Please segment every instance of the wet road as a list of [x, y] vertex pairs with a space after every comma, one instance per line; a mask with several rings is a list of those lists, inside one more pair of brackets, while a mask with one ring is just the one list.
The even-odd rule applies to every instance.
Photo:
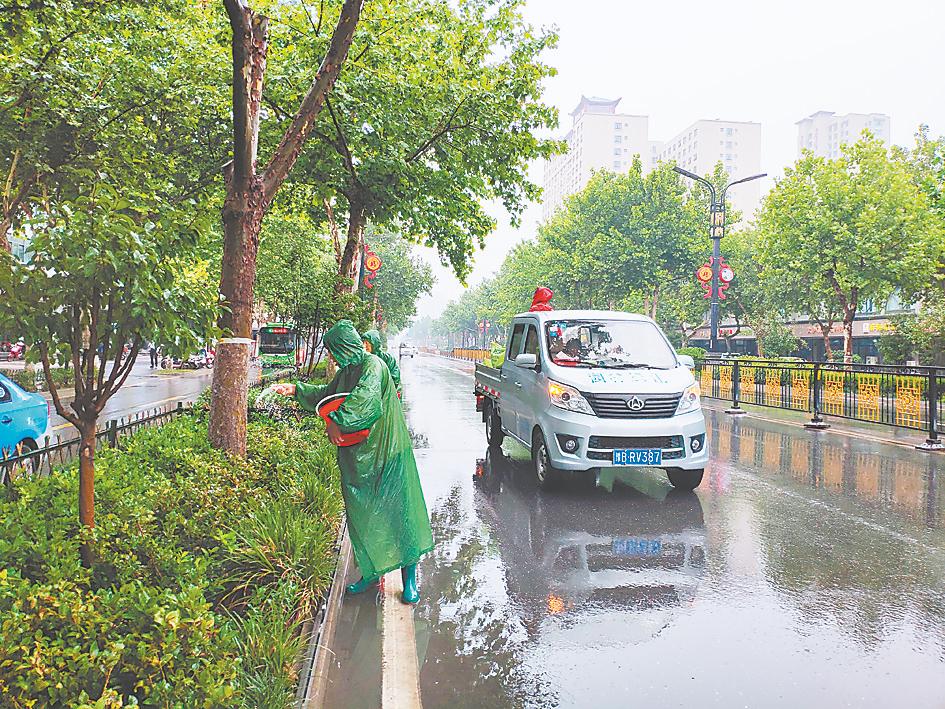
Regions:
[[[945, 456], [786, 425], [707, 411], [712, 462], [696, 494], [676, 494], [659, 471], [603, 471], [600, 488], [570, 486], [549, 494], [534, 490], [526, 451], [512, 441], [488, 454], [479, 416], [474, 412], [471, 376], [451, 361], [425, 357], [404, 363], [405, 402], [438, 547], [421, 563], [422, 600], [415, 614], [423, 705], [428, 708], [556, 707], [945, 707]], [[343, 605], [327, 707], [379, 707], [379, 620], [374, 598], [348, 597]]]
[[[100, 417], [100, 426], [104, 427], [107, 421], [113, 419], [127, 419], [140, 412], [145, 412], [158, 408], [173, 407], [180, 401], [186, 403], [194, 401], [210, 384], [213, 371], [207, 369], [178, 372], [171, 374], [157, 374], [148, 365], [148, 358], [145, 354], [138, 357], [132, 372], [122, 388], [108, 401]], [[74, 427], [55, 413], [55, 409], [50, 407], [50, 436], [68, 440], [78, 437]], [[71, 399], [66, 397], [67, 402]]]

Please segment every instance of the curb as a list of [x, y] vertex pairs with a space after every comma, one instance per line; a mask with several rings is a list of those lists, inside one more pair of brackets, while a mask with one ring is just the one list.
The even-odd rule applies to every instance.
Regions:
[[382, 680], [381, 709], [422, 709], [419, 681], [419, 673], [413, 607], [402, 602], [403, 585], [400, 570], [396, 569], [383, 577], [382, 592], [382, 649], [381, 672]]
[[312, 620], [309, 640], [302, 663], [295, 705], [297, 709], [320, 709], [324, 704], [330, 661], [328, 648], [333, 638], [344, 595], [345, 583], [352, 557], [352, 551], [347, 529], [346, 521], [343, 520], [335, 547], [338, 551], [338, 560], [327, 599]]

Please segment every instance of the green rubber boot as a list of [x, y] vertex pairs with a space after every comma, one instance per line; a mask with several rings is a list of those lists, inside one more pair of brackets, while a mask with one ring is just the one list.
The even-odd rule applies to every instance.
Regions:
[[401, 570], [404, 589], [402, 596], [404, 602], [410, 604], [416, 604], [419, 600], [420, 595], [417, 580], [416, 570], [417, 570], [416, 564], [412, 564], [402, 568]]
[[349, 594], [359, 594], [365, 592], [377, 584], [378, 579], [366, 579], [362, 577], [360, 580], [347, 586], [346, 589]]

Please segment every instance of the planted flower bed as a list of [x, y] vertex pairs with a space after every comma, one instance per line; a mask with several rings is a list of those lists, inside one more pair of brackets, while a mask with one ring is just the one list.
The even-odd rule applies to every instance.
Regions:
[[184, 415], [160, 428], [138, 432], [120, 450], [102, 450], [97, 456], [97, 526], [91, 534], [97, 561], [88, 570], [80, 564], [76, 469], [70, 468], [41, 479], [21, 479], [0, 493], [0, 707], [283, 707], [291, 704], [296, 684], [296, 662], [302, 645], [301, 626], [329, 584], [334, 562], [333, 546], [343, 512], [334, 453], [317, 418], [251, 415], [248, 460], [235, 462], [207, 444], [206, 415], [199, 407], [194, 415]]

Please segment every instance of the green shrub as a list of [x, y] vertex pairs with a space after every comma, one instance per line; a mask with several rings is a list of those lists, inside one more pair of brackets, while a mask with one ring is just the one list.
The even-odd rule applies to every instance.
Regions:
[[[49, 390], [48, 388], [43, 370], [34, 370], [22, 369], [8, 374], [12, 380], [25, 390], [32, 392]], [[55, 385], [60, 388], [71, 388], [74, 384], [73, 369], [53, 368], [50, 370], [52, 379]]]
[[[298, 622], [326, 590], [331, 571], [331, 553], [342, 510], [335, 459], [316, 416], [289, 425], [254, 414], [249, 426], [247, 461], [234, 460], [208, 446], [205, 414], [199, 408], [194, 416], [183, 416], [160, 428], [141, 431], [117, 449], [103, 449], [97, 455], [97, 527], [89, 534], [77, 523], [77, 475], [74, 467], [41, 479], [19, 478], [12, 487], [0, 490], [0, 706], [94, 706], [255, 707], [285, 706], [294, 692], [293, 661], [299, 648]], [[97, 558], [91, 569], [80, 566], [78, 548], [84, 538], [92, 542]]]
[[677, 349], [677, 354], [691, 356], [697, 364], [703, 361], [708, 351], [699, 347], [685, 347]]

